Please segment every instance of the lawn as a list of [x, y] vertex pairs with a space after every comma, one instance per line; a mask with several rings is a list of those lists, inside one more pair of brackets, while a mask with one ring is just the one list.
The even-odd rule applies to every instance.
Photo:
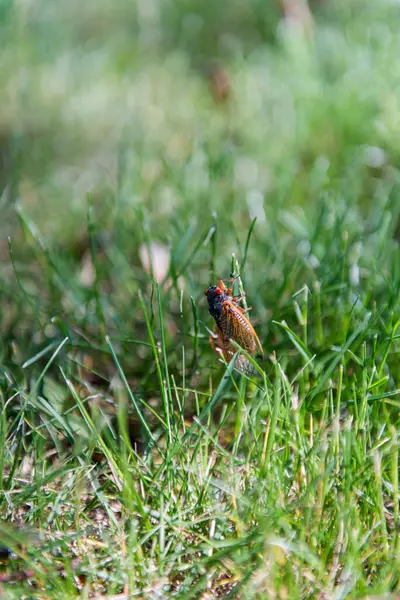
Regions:
[[[95, 0], [63, 2], [6, 0], [0, 1], [0, 186], [0, 598], [7, 600], [241, 599], [400, 599], [400, 517], [399, 513], [400, 343], [400, 9], [396, 1], [323, 0], [313, 2], [258, 0], [223, 3], [194, 0]], [[264, 357], [249, 357], [254, 371], [243, 373], [234, 366], [244, 357], [240, 347], [229, 365], [219, 361], [208, 340], [213, 324], [203, 290], [238, 273], [235, 287], [244, 286], [250, 319], [264, 348]]]

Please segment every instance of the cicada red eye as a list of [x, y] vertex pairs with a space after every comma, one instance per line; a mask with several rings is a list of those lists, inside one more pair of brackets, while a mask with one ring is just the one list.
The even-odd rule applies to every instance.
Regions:
[[218, 287], [217, 286], [215, 290], [216, 294], [221, 295], [223, 294], [223, 291]]

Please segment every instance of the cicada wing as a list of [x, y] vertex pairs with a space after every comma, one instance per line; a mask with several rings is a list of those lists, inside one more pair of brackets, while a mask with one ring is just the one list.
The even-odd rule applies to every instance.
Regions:
[[259, 351], [262, 356], [264, 356], [264, 351], [260, 341], [253, 327], [253, 334], [256, 342], [256, 346], [257, 346]]
[[233, 302], [224, 302], [223, 307], [221, 321], [221, 327], [226, 338], [228, 339], [232, 339], [248, 352], [249, 354], [254, 355], [257, 353], [257, 346], [263, 355], [263, 349], [256, 333], [253, 327], [245, 315], [243, 310]]
[[247, 329], [251, 332], [255, 340], [259, 350], [262, 356], [264, 355], [264, 351], [260, 341], [252, 325], [245, 315], [245, 311], [242, 307], [238, 306], [237, 305], [237, 310], [240, 311], [241, 315], [243, 319], [246, 324]]
[[258, 372], [257, 371], [244, 355], [239, 355], [237, 358], [235, 366], [237, 370], [247, 375], [254, 375]]

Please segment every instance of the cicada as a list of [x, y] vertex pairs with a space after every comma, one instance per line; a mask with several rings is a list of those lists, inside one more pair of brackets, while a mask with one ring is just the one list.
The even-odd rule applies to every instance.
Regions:
[[[247, 311], [238, 304], [242, 297], [234, 297], [232, 288], [227, 288], [222, 280], [215, 286], [211, 286], [204, 292], [207, 298], [209, 307], [209, 311], [216, 323], [215, 329], [210, 339], [210, 343], [214, 350], [218, 354], [222, 354], [228, 363], [235, 353], [236, 349], [231, 342], [232, 339], [251, 355], [255, 356], [258, 352], [263, 354], [263, 350], [258, 337], [253, 327], [248, 319], [245, 315]], [[237, 365], [241, 370], [248, 371], [252, 371], [251, 366], [244, 356], [239, 356]]]

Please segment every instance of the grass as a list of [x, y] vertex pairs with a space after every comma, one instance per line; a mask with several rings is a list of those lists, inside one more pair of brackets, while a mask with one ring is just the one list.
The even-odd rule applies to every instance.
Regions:
[[[229, 19], [206, 2], [131, 4], [69, 3], [55, 11], [52, 4], [3, 2], [1, 28], [7, 47], [1, 57], [1, 137], [0, 304], [0, 596], [5, 599], [130, 598], [192, 598], [287, 599], [397, 598], [400, 592], [399, 481], [400, 332], [398, 51], [400, 43], [394, 3], [329, 2], [313, 7], [313, 31], [284, 21], [278, 5], [232, 3]], [[212, 325], [202, 290], [231, 273], [232, 265], [239, 270], [254, 324], [266, 354], [250, 378], [218, 362], [207, 341]], [[206, 75], [216, 56], [231, 80], [227, 99], [221, 100]]]

